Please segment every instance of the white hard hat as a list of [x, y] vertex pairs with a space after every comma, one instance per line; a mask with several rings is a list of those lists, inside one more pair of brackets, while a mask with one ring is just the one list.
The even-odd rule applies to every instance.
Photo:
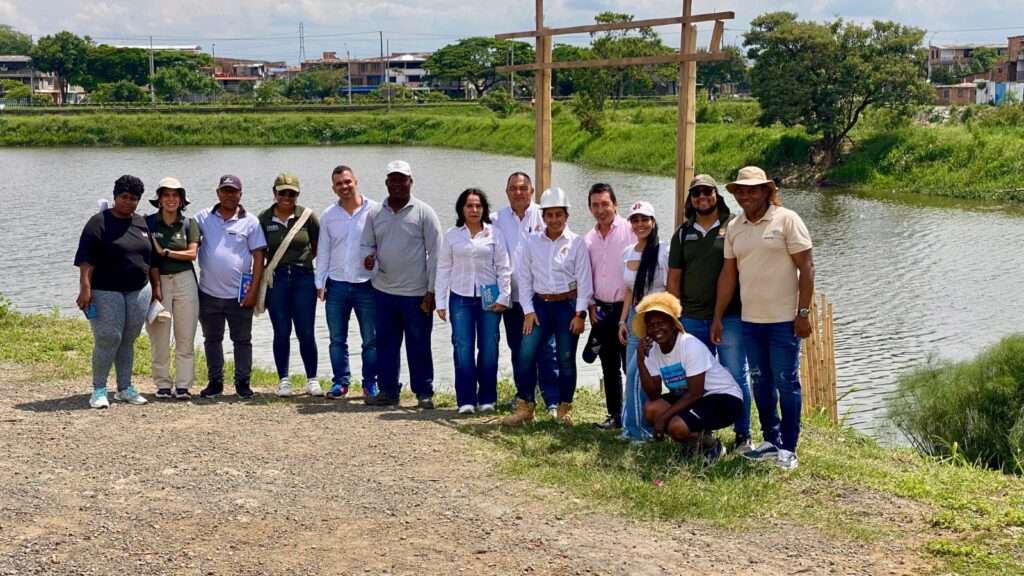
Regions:
[[541, 209], [561, 207], [567, 209], [570, 207], [565, 191], [557, 187], [546, 189], [542, 194], [540, 204]]

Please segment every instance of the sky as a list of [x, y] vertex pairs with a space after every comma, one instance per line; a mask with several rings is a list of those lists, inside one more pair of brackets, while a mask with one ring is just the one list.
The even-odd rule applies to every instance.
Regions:
[[[380, 53], [379, 30], [391, 52], [429, 51], [464, 37], [527, 30], [534, 28], [534, 2], [530, 0], [507, 0], [484, 2], [477, 0], [251, 0], [245, 2], [214, 0], [0, 0], [0, 22], [37, 37], [65, 30], [113, 45], [146, 45], [152, 35], [154, 44], [198, 45], [221, 56], [298, 62], [300, 53], [299, 26], [304, 28], [306, 58], [316, 58], [324, 51], [349, 52], [352, 57], [371, 57]], [[926, 29], [931, 43], [983, 42], [1004, 43], [1007, 36], [1024, 34], [1024, 0], [694, 0], [694, 12], [735, 11], [736, 19], [727, 22], [725, 43], [740, 44], [751, 19], [767, 11], [786, 10], [798, 13], [801, 19], [824, 21], [838, 17], [864, 23], [875, 19], [892, 20]], [[630, 12], [639, 19], [680, 15], [681, 0], [546, 0], [546, 25], [569, 26], [591, 23], [594, 15], [603, 11]], [[679, 27], [657, 28], [667, 44], [678, 47]], [[558, 37], [557, 42], [587, 44], [587, 35]], [[708, 42], [710, 24], [701, 25], [698, 46]]]

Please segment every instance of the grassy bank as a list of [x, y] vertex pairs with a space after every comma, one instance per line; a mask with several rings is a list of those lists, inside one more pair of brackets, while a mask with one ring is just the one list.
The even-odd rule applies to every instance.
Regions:
[[[602, 419], [603, 403], [598, 395], [582, 391], [575, 404], [579, 425], [567, 430], [543, 416], [530, 430], [508, 430], [489, 425], [464, 425], [459, 428], [483, 442], [503, 474], [565, 489], [586, 506], [641, 519], [692, 520], [740, 529], [759, 530], [781, 522], [867, 542], [905, 541], [940, 572], [964, 574], [1024, 574], [1024, 479], [980, 468], [965, 462], [924, 457], [912, 451], [883, 448], [864, 436], [814, 420], [806, 423], [801, 444], [801, 467], [793, 473], [785, 474], [770, 466], [753, 466], [731, 456], [711, 467], [684, 458], [668, 443], [629, 444], [584, 424]], [[35, 380], [74, 379], [87, 386], [91, 338], [84, 320], [60, 318], [56, 315], [25, 315], [0, 303], [0, 339], [8, 344], [0, 348], [0, 365], [27, 367]], [[145, 376], [149, 369], [148, 341], [144, 336], [138, 340], [135, 373]], [[274, 382], [274, 374], [256, 369], [255, 384], [269, 388]], [[202, 381], [205, 370], [200, 361], [196, 374]], [[505, 385], [501, 396], [507, 399], [512, 391]], [[451, 398], [443, 398], [439, 405], [451, 406]], [[277, 401], [264, 395], [261, 402]]]
[[[812, 138], [800, 128], [757, 128], [742, 108], [712, 114], [716, 118], [737, 116], [734, 123], [699, 123], [696, 141], [697, 170], [727, 180], [740, 165], [759, 164], [799, 185], [819, 175], [835, 184], [863, 189], [878, 194], [915, 194], [1001, 201], [1024, 201], [1020, 174], [1024, 172], [1024, 129], [965, 126], [908, 127], [888, 131], [866, 128], [855, 135], [855, 144], [843, 163], [826, 174], [818, 174], [806, 163]], [[173, 114], [94, 114], [75, 116], [0, 116], [0, 146], [41, 146], [314, 145], [409, 144], [467, 149], [522, 156], [533, 154], [533, 120], [525, 113], [502, 119], [479, 106], [423, 111], [327, 113]], [[673, 176], [675, 161], [675, 110], [661, 106], [610, 111], [604, 134], [598, 138], [584, 131], [568, 111], [560, 108], [554, 119], [554, 152], [556, 159], [593, 166]]]

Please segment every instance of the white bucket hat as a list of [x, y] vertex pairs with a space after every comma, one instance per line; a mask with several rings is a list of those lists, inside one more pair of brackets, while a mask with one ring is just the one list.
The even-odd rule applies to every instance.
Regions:
[[546, 189], [542, 194], [540, 205], [541, 209], [553, 208], [560, 207], [566, 209], [570, 207], [565, 191], [557, 187]]

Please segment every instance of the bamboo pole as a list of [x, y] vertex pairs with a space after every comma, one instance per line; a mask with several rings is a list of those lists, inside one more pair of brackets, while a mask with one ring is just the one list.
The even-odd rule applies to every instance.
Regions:
[[833, 423], [838, 423], [834, 340], [833, 307], [825, 295], [819, 294], [812, 302], [810, 316], [812, 334], [803, 341], [801, 349], [800, 375], [803, 398], [802, 414], [809, 416], [821, 412], [826, 414]]

